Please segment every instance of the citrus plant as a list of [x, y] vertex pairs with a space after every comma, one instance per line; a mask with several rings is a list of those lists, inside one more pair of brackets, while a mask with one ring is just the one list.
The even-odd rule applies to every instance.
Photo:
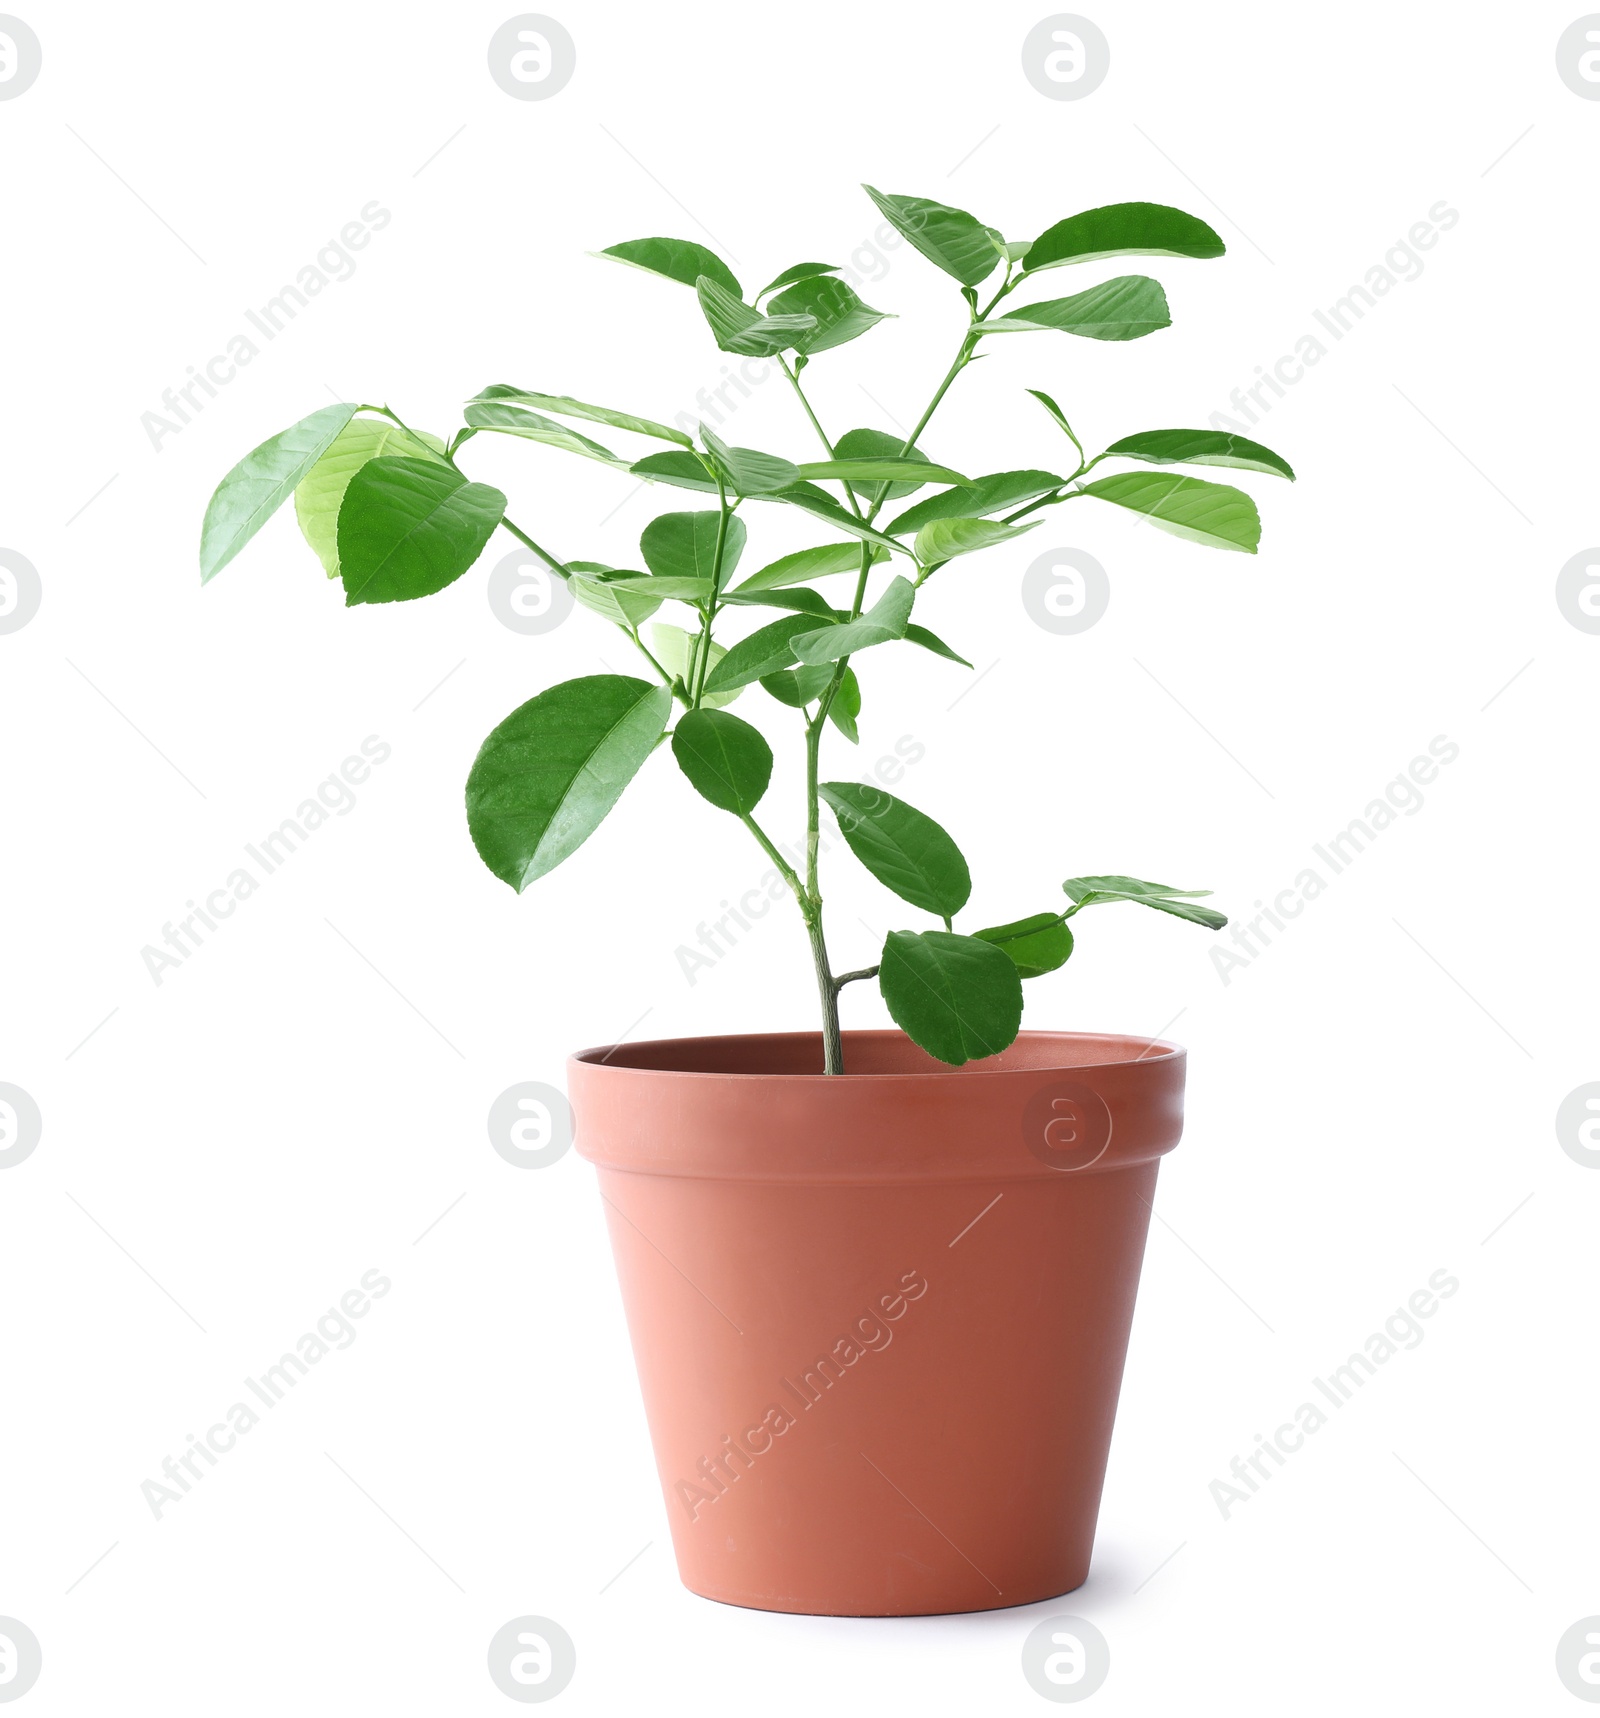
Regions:
[[[1018, 538], [1045, 509], [1086, 498], [1134, 512], [1161, 529], [1214, 548], [1255, 553], [1261, 529], [1255, 502], [1235, 487], [1162, 468], [1209, 466], [1294, 478], [1282, 457], [1245, 437], [1213, 430], [1157, 429], [1123, 435], [1092, 457], [1051, 394], [1032, 388], [1064, 468], [964, 474], [924, 452], [921, 439], [956, 381], [987, 341], [1052, 331], [1106, 342], [1139, 339], [1171, 325], [1164, 288], [1147, 275], [1120, 275], [1068, 296], [1010, 303], [1049, 271], [1129, 255], [1214, 259], [1226, 248], [1209, 225], [1175, 208], [1136, 201], [1087, 210], [1019, 243], [955, 207], [866, 189], [887, 221], [959, 287], [967, 318], [955, 355], [909, 434], [825, 428], [806, 393], [803, 373], [884, 321], [828, 263], [791, 265], [750, 298], [723, 260], [699, 243], [661, 237], [620, 243], [601, 253], [693, 290], [718, 348], [780, 365], [822, 457], [809, 461], [727, 444], [702, 423], [697, 437], [642, 415], [501, 383], [466, 402], [463, 425], [447, 439], [410, 427], [386, 406], [327, 405], [254, 450], [223, 479], [205, 513], [200, 555], [203, 582], [223, 569], [291, 493], [303, 534], [351, 605], [423, 599], [459, 580], [502, 526], [635, 648], [649, 675], [594, 674], [555, 685], [514, 710], [485, 740], [465, 784], [469, 832], [487, 868], [520, 893], [582, 846], [664, 740], [692, 789], [749, 831], [791, 890], [814, 955], [826, 1073], [843, 1072], [838, 997], [848, 983], [875, 978], [893, 1019], [937, 1059], [955, 1065], [1004, 1050], [1020, 1030], [1024, 980], [1061, 968], [1073, 952], [1075, 915], [1098, 903], [1131, 902], [1215, 929], [1227, 921], [1189, 891], [1115, 874], [1068, 878], [1064, 905], [967, 932], [954, 929], [972, 889], [968, 866], [953, 837], [922, 811], [874, 787], [822, 779], [821, 748], [830, 726], [852, 743], [873, 651], [904, 645], [970, 667], [954, 648], [913, 619], [921, 586], [960, 559]], [[553, 553], [507, 516], [507, 496], [462, 469], [465, 444], [482, 433], [514, 436], [706, 499], [652, 519], [638, 542], [644, 570]], [[861, 865], [933, 925], [890, 932], [874, 966], [836, 974], [827, 949], [818, 861], [824, 804]], [[756, 692], [768, 713], [791, 722], [805, 752], [805, 865], [792, 867], [758, 819], [775, 761], [746, 696]], [[740, 578], [752, 502], [799, 510], [822, 539]], [[640, 457], [614, 453], [575, 422], [665, 445]], [[818, 588], [839, 575], [854, 575], [847, 601]], [[731, 639], [726, 628], [777, 613]]]

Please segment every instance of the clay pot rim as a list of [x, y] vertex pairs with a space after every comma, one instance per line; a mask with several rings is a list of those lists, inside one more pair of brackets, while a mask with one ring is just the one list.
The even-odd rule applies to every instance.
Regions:
[[[652, 1052], [663, 1055], [675, 1047], [816, 1045], [820, 1061], [820, 1032], [809, 1031], [681, 1036], [591, 1047], [571, 1053], [569, 1061], [591, 1071], [690, 1081], [727, 1080], [861, 1086], [880, 1086], [960, 1078], [1000, 1080], [1042, 1075], [1083, 1076], [1110, 1069], [1140, 1065], [1159, 1066], [1188, 1054], [1185, 1047], [1169, 1040], [1114, 1032], [1023, 1030], [1009, 1049], [998, 1056], [958, 1065], [940, 1064], [924, 1056], [900, 1030], [876, 1028], [844, 1031], [846, 1073], [831, 1077], [820, 1072], [752, 1071], [729, 1067], [681, 1068], [622, 1059]], [[849, 1068], [851, 1044], [861, 1047], [903, 1046], [908, 1055], [922, 1057], [929, 1065], [894, 1071], [851, 1073]], [[1091, 1060], [1018, 1059], [1015, 1052], [1047, 1049], [1050, 1044], [1100, 1045], [1110, 1052]]]

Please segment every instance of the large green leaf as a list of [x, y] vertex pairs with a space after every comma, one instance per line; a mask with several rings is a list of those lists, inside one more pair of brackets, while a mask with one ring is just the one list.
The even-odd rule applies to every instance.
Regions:
[[837, 265], [828, 265], [812, 262], [795, 264], [782, 272], [755, 295], [755, 302], [771, 293], [794, 283], [839, 272]]
[[[710, 582], [714, 577], [721, 515], [716, 511], [666, 513], [649, 522], [640, 538], [640, 549], [651, 574], [664, 577], [679, 577]], [[736, 568], [747, 541], [747, 528], [737, 515], [729, 515], [724, 536], [721, 578], [724, 584]]]
[[1104, 341], [1128, 341], [1171, 326], [1171, 317], [1162, 285], [1149, 277], [1132, 275], [1109, 280], [1070, 297], [1018, 307], [1002, 318], [981, 324], [984, 332], [1023, 332], [1049, 328]]
[[572, 575], [571, 590], [579, 602], [615, 624], [634, 631], [656, 611], [666, 593], [651, 593], [647, 583], [636, 574], [611, 568], [603, 564], [580, 561], [566, 563]]
[[227, 474], [212, 495], [203, 522], [199, 555], [202, 584], [208, 581], [228, 564], [286, 499], [348, 425], [359, 408], [352, 404], [343, 403], [322, 408], [255, 448]]
[[724, 262], [716, 254], [697, 242], [666, 238], [647, 238], [618, 244], [597, 253], [677, 281], [692, 288], [700, 277], [709, 277], [737, 299], [742, 290], [737, 280]]
[[1255, 504], [1248, 494], [1231, 487], [1181, 475], [1132, 472], [1084, 483], [1082, 492], [1143, 514], [1156, 526], [1173, 534], [1214, 548], [1256, 553], [1262, 527]]
[[933, 519], [918, 531], [914, 545], [917, 558], [924, 566], [944, 562], [959, 556], [979, 551], [1022, 535], [1042, 522], [1036, 519], [1012, 527], [999, 521], [958, 517]]
[[881, 549], [910, 554], [905, 546], [857, 518], [824, 492], [808, 482], [802, 482], [768, 499], [797, 506], [838, 530], [856, 537]]
[[799, 476], [807, 481], [826, 480], [843, 480], [855, 485], [873, 482], [904, 482], [913, 473], [909, 480], [915, 483], [939, 483], [966, 484], [970, 480], [949, 468], [914, 458], [885, 457], [881, 458], [843, 458], [804, 464], [799, 467]]
[[1130, 457], [1151, 464], [1192, 463], [1247, 470], [1294, 479], [1295, 474], [1288, 462], [1267, 447], [1242, 436], [1220, 431], [1179, 429], [1141, 432], [1112, 443], [1102, 456]]
[[444, 460], [444, 442], [426, 433], [414, 434], [383, 418], [354, 418], [343, 429], [296, 487], [294, 497], [297, 520], [304, 538], [318, 556], [330, 578], [338, 577], [337, 518], [346, 488], [357, 470], [371, 458], [383, 456]]
[[896, 574], [874, 605], [857, 619], [790, 638], [790, 647], [796, 659], [809, 664], [835, 661], [854, 652], [905, 637], [914, 597], [914, 588], [908, 579]]
[[1026, 979], [1043, 975], [1060, 967], [1070, 958], [1074, 947], [1073, 934], [1059, 913], [1040, 913], [1010, 923], [983, 929], [973, 933], [978, 938], [1000, 947], [1013, 961], [1021, 978]]
[[713, 588], [711, 580], [679, 576], [662, 576], [631, 574], [622, 574], [608, 582], [608, 591], [634, 593], [656, 600], [679, 600], [697, 606], [704, 604], [712, 596]]
[[672, 735], [672, 749], [680, 766], [698, 792], [712, 804], [735, 815], [747, 816], [754, 810], [769, 786], [774, 760], [770, 747], [759, 731], [740, 718], [722, 711], [702, 709], [686, 712], [679, 720]]
[[[691, 687], [697, 678], [703, 640], [700, 632], [690, 632], [671, 624], [663, 622], [653, 624], [650, 629], [651, 651], [667, 674], [681, 681], [685, 688]], [[704, 708], [722, 708], [740, 697], [740, 688], [717, 696], [706, 696], [701, 703]], [[708, 677], [727, 653], [726, 648], [712, 641], [706, 654]]]
[[695, 285], [702, 310], [720, 349], [747, 356], [772, 356], [798, 344], [800, 337], [816, 329], [816, 319], [809, 315], [765, 315], [746, 304], [711, 277], [703, 276]]
[[649, 481], [660, 481], [679, 487], [714, 494], [718, 493], [718, 485], [701, 455], [688, 451], [670, 451], [646, 456], [629, 466], [630, 473]]
[[792, 668], [797, 660], [789, 642], [798, 635], [815, 633], [816, 617], [801, 614], [784, 616], [733, 645], [710, 670], [706, 683], [707, 692], [719, 693], [734, 690], [784, 668]]
[[910, 904], [948, 920], [966, 904], [972, 888], [968, 865], [954, 841], [939, 824], [902, 800], [863, 783], [833, 782], [819, 785], [819, 797], [833, 809], [850, 849], [873, 876]]
[[[857, 546], [846, 542], [797, 551], [765, 566], [738, 587], [739, 594], [748, 594], [802, 583], [815, 578], [843, 572], [860, 570], [862, 550]], [[883, 549], [873, 549], [870, 554], [873, 562], [881, 562], [889, 558]]]
[[506, 497], [491, 486], [469, 482], [456, 469], [427, 460], [381, 457], [369, 461], [356, 472], [347, 487], [338, 518], [338, 552], [347, 605], [415, 599], [442, 590], [462, 575], [476, 560], [505, 512]]
[[939, 1060], [955, 1065], [997, 1054], [1013, 1042], [1020, 1026], [1023, 1000], [1018, 968], [1001, 948], [978, 938], [940, 931], [891, 933], [884, 944], [879, 973], [879, 986], [892, 1018], [913, 1041]]
[[973, 287], [985, 280], [1000, 262], [1001, 236], [966, 212], [921, 197], [882, 194], [869, 185], [862, 186], [890, 223], [918, 250], [964, 286]]
[[672, 702], [670, 691], [627, 676], [604, 674], [561, 683], [524, 704], [491, 732], [480, 750], [467, 780], [466, 800], [469, 829], [479, 855], [494, 874], [520, 892], [571, 854], [598, 826], [663, 735]]
[[770, 496], [800, 481], [800, 470], [788, 460], [756, 450], [732, 447], [721, 441], [709, 427], [701, 423], [701, 436], [705, 446], [723, 475], [725, 481], [737, 494], [745, 496]]
[[[777, 700], [789, 707], [799, 709], [819, 698], [833, 679], [834, 667], [830, 662], [814, 666], [801, 666], [777, 670], [761, 677], [760, 684]], [[846, 669], [846, 678], [854, 678], [853, 671]]]
[[1210, 890], [1190, 891], [1119, 875], [1106, 875], [1068, 879], [1062, 887], [1075, 904], [1069, 914], [1091, 905], [1115, 901], [1133, 901], [1214, 930], [1223, 928], [1228, 922], [1226, 916], [1216, 910], [1193, 905], [1194, 898], [1212, 894]]
[[1099, 207], [1068, 218], [1047, 229], [1026, 251], [1025, 273], [1030, 275], [1047, 268], [1129, 254], [1208, 258], [1224, 255], [1225, 243], [1206, 223], [1175, 208], [1140, 201]]
[[1052, 473], [1034, 469], [993, 474], [925, 498], [899, 515], [884, 528], [891, 534], [918, 529], [932, 520], [953, 517], [979, 518], [1011, 508], [1062, 488], [1066, 480]]
[[722, 605], [743, 606], [764, 606], [819, 616], [829, 620], [840, 618], [841, 611], [836, 610], [818, 592], [808, 587], [798, 586], [784, 589], [751, 591], [744, 589], [724, 593], [721, 599]]
[[773, 299], [767, 309], [772, 313], [788, 315], [809, 315], [815, 319], [816, 329], [797, 341], [797, 350], [810, 356], [837, 347], [862, 335], [889, 315], [867, 306], [847, 283], [830, 276], [818, 275], [799, 281]]
[[467, 424], [477, 430], [504, 433], [571, 452], [621, 470], [630, 470], [630, 462], [617, 456], [602, 445], [572, 429], [525, 407], [503, 399], [479, 399], [467, 403], [463, 414]]
[[905, 639], [939, 656], [963, 666], [970, 668], [974, 665], [957, 652], [931, 631], [912, 622], [906, 626]]
[[[868, 427], [847, 430], [834, 444], [834, 457], [838, 459], [865, 460], [890, 459], [910, 461], [920, 466], [934, 463], [918, 448], [905, 449], [903, 436]], [[856, 496], [875, 507], [883, 500], [900, 499], [924, 485], [920, 476], [909, 481], [867, 484], [855, 489]]]
[[829, 707], [829, 718], [852, 744], [860, 744], [857, 723], [861, 708], [861, 694], [859, 682], [853, 670], [846, 667], [837, 691]]
[[511, 385], [495, 384], [481, 391], [469, 404], [498, 400], [599, 423], [688, 447], [692, 446], [691, 438], [684, 432], [650, 419], [579, 401], [567, 396], [553, 395], [519, 389]]

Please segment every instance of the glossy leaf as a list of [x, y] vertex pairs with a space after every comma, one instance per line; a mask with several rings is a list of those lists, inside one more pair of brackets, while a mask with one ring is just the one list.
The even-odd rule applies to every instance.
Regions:
[[1256, 553], [1261, 527], [1256, 505], [1246, 493], [1230, 487], [1180, 475], [1132, 472], [1084, 483], [1083, 492], [1147, 516], [1151, 523], [1172, 534], [1215, 548]]
[[917, 559], [925, 565], [947, 561], [955, 557], [979, 551], [1015, 538], [1036, 527], [1042, 521], [1032, 520], [1013, 526], [998, 521], [967, 518], [941, 518], [930, 521], [918, 531], [914, 546]]
[[[640, 549], [649, 570], [654, 575], [704, 581], [709, 589], [716, 567], [716, 554], [721, 514], [715, 511], [665, 513], [650, 522], [641, 534]], [[747, 541], [747, 527], [737, 515], [729, 515], [725, 531], [721, 575], [724, 584], [736, 568]]]
[[760, 684], [776, 699], [789, 707], [799, 709], [819, 698], [832, 680], [834, 670], [832, 663], [783, 669], [761, 677]]
[[774, 759], [766, 740], [757, 729], [733, 714], [704, 708], [687, 712], [679, 719], [672, 736], [672, 749], [681, 768], [697, 791], [715, 806], [736, 815], [747, 816], [757, 807], [770, 782]]
[[208, 581], [227, 565], [290, 495], [356, 415], [357, 405], [343, 403], [324, 407], [253, 449], [224, 477], [210, 499], [203, 522], [199, 556], [202, 584]]
[[1267, 447], [1240, 435], [1210, 430], [1156, 430], [1131, 435], [1109, 445], [1103, 456], [1135, 458], [1149, 464], [1194, 463], [1247, 470], [1294, 479], [1295, 475], [1288, 462]]
[[770, 313], [789, 315], [808, 315], [815, 319], [816, 328], [796, 342], [798, 351], [812, 356], [846, 343], [864, 334], [890, 314], [878, 311], [865, 304], [848, 284], [831, 276], [817, 275], [796, 283], [773, 299], [768, 307]]
[[972, 668], [973, 664], [961, 656], [930, 630], [914, 623], [907, 625], [904, 636], [906, 641], [917, 645], [935, 654], [965, 667]]
[[[843, 572], [859, 572], [862, 552], [858, 545], [841, 543], [824, 545], [795, 552], [766, 565], [737, 588], [742, 595], [798, 584], [816, 578]], [[870, 557], [875, 564], [888, 559], [885, 550], [873, 549]]]
[[1150, 277], [1133, 275], [1118, 277], [1070, 297], [1017, 307], [1003, 318], [981, 324], [985, 333], [1052, 329], [1104, 341], [1125, 341], [1140, 338], [1171, 325], [1170, 313], [1163, 287]]
[[1023, 1002], [1019, 970], [1003, 950], [982, 939], [939, 931], [893, 933], [886, 939], [880, 963], [879, 986], [892, 1018], [914, 1042], [938, 1059], [954, 1066], [997, 1054], [1014, 1041], [1020, 1026]]
[[1033, 241], [1027, 252], [1025, 273], [1031, 275], [1047, 268], [1123, 255], [1159, 255], [1194, 258], [1214, 258], [1226, 252], [1222, 238], [1204, 222], [1173, 207], [1143, 202], [1112, 204], [1086, 211], [1055, 224]]
[[507, 498], [495, 488], [466, 480], [456, 469], [427, 460], [382, 457], [368, 461], [351, 478], [340, 510], [337, 531], [340, 572], [348, 605], [417, 599], [445, 588], [472, 566], [503, 516]]
[[697, 606], [706, 602], [714, 590], [710, 580], [689, 577], [622, 574], [608, 581], [608, 589], [615, 592], [628, 592], [654, 599], [657, 604], [662, 600], [679, 600]]
[[812, 664], [836, 660], [857, 651], [904, 637], [914, 598], [914, 588], [909, 580], [896, 574], [874, 605], [856, 620], [793, 637], [790, 646], [795, 657], [802, 662]]
[[816, 329], [816, 319], [809, 315], [762, 315], [710, 277], [702, 277], [695, 286], [703, 312], [719, 347], [725, 351], [748, 356], [773, 356], [786, 349], [797, 346], [800, 337]]
[[816, 632], [816, 618], [808, 615], [789, 615], [772, 622], [730, 647], [722, 658], [711, 670], [706, 683], [707, 690], [713, 692], [734, 690], [784, 668], [792, 668], [797, 660], [789, 642], [798, 635]]
[[[639, 575], [617, 570], [598, 563], [575, 561], [566, 563], [572, 574], [571, 589], [577, 600], [612, 623], [634, 631], [660, 608], [661, 595], [652, 595], [648, 589], [633, 588], [631, 584]], [[612, 588], [617, 581], [622, 581], [621, 588]]]
[[966, 861], [950, 835], [935, 821], [900, 799], [863, 783], [835, 782], [819, 785], [819, 796], [835, 813], [844, 836], [853, 853], [873, 876], [913, 906], [947, 919], [964, 907], [971, 893], [971, 879]]
[[1063, 487], [1066, 479], [1046, 471], [1024, 470], [994, 474], [926, 498], [899, 515], [884, 528], [892, 534], [916, 530], [935, 519], [954, 517], [978, 518], [1013, 508]]
[[966, 212], [921, 197], [882, 194], [869, 185], [863, 187], [889, 221], [917, 250], [965, 286], [974, 287], [986, 279], [999, 264], [1003, 238]]
[[724, 593], [720, 602], [725, 606], [763, 606], [820, 616], [827, 619], [836, 618], [839, 613], [817, 592], [807, 587], [798, 586], [785, 589], [752, 591], [745, 589]]
[[803, 482], [770, 498], [803, 508], [818, 519], [845, 533], [856, 537], [881, 549], [907, 554], [905, 546], [858, 519], [823, 491], [808, 483]]
[[587, 436], [525, 407], [502, 399], [480, 400], [467, 403], [463, 414], [467, 424], [476, 430], [503, 433], [568, 451], [621, 470], [629, 470], [629, 463]]
[[859, 744], [857, 721], [861, 708], [861, 694], [859, 682], [853, 670], [847, 667], [829, 709], [829, 719], [852, 744]]
[[[650, 627], [650, 643], [653, 654], [666, 672], [689, 689], [698, 676], [702, 637], [698, 631], [692, 633], [669, 623], [661, 622]], [[736, 689], [720, 695], [703, 697], [702, 707], [717, 709], [732, 703], [741, 695]], [[727, 653], [726, 648], [713, 641], [707, 654], [708, 676]]]
[[318, 556], [329, 578], [338, 577], [337, 518], [350, 479], [369, 459], [384, 456], [443, 460], [444, 443], [432, 435], [410, 433], [388, 419], [359, 417], [350, 421], [306, 474], [294, 491], [296, 517], [304, 539]]
[[1013, 961], [1021, 978], [1026, 979], [1043, 975], [1064, 965], [1074, 950], [1073, 934], [1059, 914], [1041, 913], [1006, 924], [987, 928], [973, 933], [978, 938], [1000, 947]]
[[799, 474], [806, 481], [843, 480], [855, 485], [872, 482], [907, 481], [910, 473], [912, 482], [966, 484], [969, 480], [951, 469], [924, 461], [896, 458], [843, 458], [800, 465]]
[[785, 270], [755, 295], [756, 302], [771, 293], [798, 282], [824, 276], [838, 274], [837, 266], [811, 262], [793, 265]]
[[1062, 888], [1074, 902], [1073, 912], [1091, 905], [1115, 901], [1133, 901], [1213, 930], [1223, 928], [1228, 922], [1226, 916], [1214, 909], [1193, 905], [1195, 898], [1210, 895], [1212, 890], [1189, 891], [1119, 875], [1107, 875], [1067, 879]]
[[582, 402], [569, 397], [522, 390], [510, 385], [497, 384], [484, 389], [470, 403], [502, 401], [593, 422], [676, 443], [683, 447], [692, 447], [691, 438], [683, 431], [640, 416]]
[[701, 438], [730, 488], [741, 496], [770, 496], [800, 481], [800, 470], [786, 459], [755, 450], [727, 446], [702, 422]]
[[736, 298], [742, 293], [739, 283], [727, 266], [716, 254], [697, 242], [666, 238], [648, 238], [619, 244], [597, 253], [674, 280], [693, 288], [700, 277], [708, 277]]
[[567, 681], [525, 703], [490, 733], [471, 768], [466, 793], [469, 829], [479, 855], [494, 874], [520, 892], [571, 854], [598, 826], [663, 735], [672, 701], [669, 691], [630, 677], [608, 674]]
[[[834, 443], [834, 457], [841, 459], [885, 459], [908, 460], [920, 466], [933, 463], [919, 448], [905, 449], [903, 436], [863, 426], [846, 432]], [[874, 507], [882, 500], [900, 499], [923, 486], [924, 479], [919, 476], [908, 481], [869, 484], [856, 488], [855, 494]]]
[[671, 451], [647, 456], [635, 462], [628, 468], [631, 474], [650, 481], [658, 481], [701, 492], [718, 494], [718, 485], [701, 456], [689, 451]]

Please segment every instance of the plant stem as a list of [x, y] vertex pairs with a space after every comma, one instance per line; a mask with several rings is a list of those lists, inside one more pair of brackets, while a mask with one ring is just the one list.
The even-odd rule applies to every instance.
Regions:
[[808, 924], [822, 1013], [822, 1032], [825, 1075], [838, 1075], [844, 1072], [841, 1034], [838, 1005], [838, 983], [832, 976], [821, 922], [820, 914]]
[[702, 626], [695, 658], [689, 668], [694, 681], [690, 708], [699, 709], [702, 700], [709, 667], [712, 627], [717, 611], [717, 598], [720, 591], [729, 518], [731, 514], [723, 481], [720, 474], [717, 479], [720, 510], [712, 573], [712, 590], [702, 610]]

